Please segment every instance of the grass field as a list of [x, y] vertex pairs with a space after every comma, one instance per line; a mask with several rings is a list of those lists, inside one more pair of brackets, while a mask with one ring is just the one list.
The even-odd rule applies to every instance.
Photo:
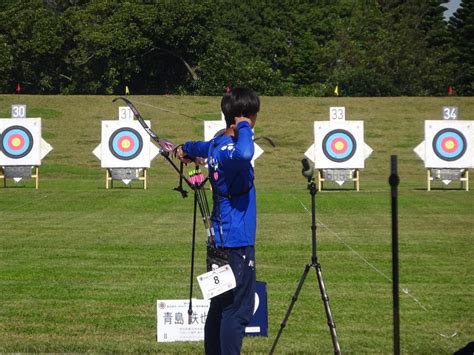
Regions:
[[[366, 143], [375, 149], [361, 173], [361, 191], [357, 192], [350, 186], [327, 185], [327, 190], [317, 193], [318, 253], [342, 351], [349, 354], [373, 353], [387, 354], [392, 352], [391, 223], [390, 214], [389, 159], [391, 154], [398, 154], [400, 182], [399, 190], [401, 351], [405, 354], [450, 354], [474, 339], [474, 277], [473, 273], [474, 193], [462, 190], [458, 181], [445, 187], [435, 182], [433, 192], [426, 191], [426, 171], [412, 149], [424, 139], [424, 119], [441, 119], [442, 106], [458, 106], [462, 119], [474, 119], [474, 98], [309, 98], [263, 97], [255, 135], [272, 137], [277, 147], [258, 141], [265, 152], [257, 161], [255, 170], [258, 196], [257, 279], [267, 282], [269, 303], [269, 338], [245, 338], [243, 350], [245, 354], [268, 353], [301, 275], [311, 256], [310, 197], [301, 173], [301, 158], [313, 141], [313, 121], [328, 120], [329, 106], [345, 106], [347, 120], [364, 119]], [[101, 120], [116, 118], [118, 105], [108, 96], [4, 96], [0, 97], [0, 117], [10, 117], [10, 104], [27, 104], [28, 117], [42, 117], [43, 138], [55, 148], [44, 160], [40, 168], [40, 188], [35, 190], [33, 181], [7, 182], [7, 188], [0, 187], [0, 352], [73, 352], [202, 353], [202, 343], [156, 343], [156, 299], [184, 299], [188, 297], [192, 223], [192, 198], [183, 200], [173, 189], [177, 184], [177, 176], [160, 156], [152, 162], [146, 191], [135, 181], [128, 187], [119, 182], [114, 189], [105, 190], [105, 173], [92, 151], [100, 142]], [[203, 120], [219, 119], [219, 97], [131, 96], [130, 98], [161, 135], [178, 143], [203, 137]], [[277, 347], [277, 354], [332, 354], [331, 340], [315, 274], [311, 272], [306, 282]], [[198, 232], [196, 274], [204, 272], [205, 232], [201, 227]], [[201, 297], [197, 284], [194, 295]]]

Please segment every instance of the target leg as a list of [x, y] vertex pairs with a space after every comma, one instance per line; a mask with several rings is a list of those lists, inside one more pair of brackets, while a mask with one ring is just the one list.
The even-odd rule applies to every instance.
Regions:
[[427, 169], [427, 191], [431, 191], [431, 179], [432, 181], [431, 173], [430, 169]]
[[356, 175], [354, 180], [355, 182], [356, 191], [359, 191], [360, 188], [359, 181], [360, 183], [359, 179], [360, 175], [359, 177], [359, 171], [360, 170], [356, 169], [355, 174]]
[[322, 174], [322, 170], [318, 170], [318, 191], [321, 191], [322, 189], [324, 178], [323, 180]]
[[463, 188], [464, 187], [466, 191], [469, 191], [469, 171], [466, 169], [463, 173], [461, 179], [461, 188]]
[[40, 188], [39, 187], [39, 169], [37, 166], [35, 169], [35, 174], [34, 178], [35, 176], [36, 189]]

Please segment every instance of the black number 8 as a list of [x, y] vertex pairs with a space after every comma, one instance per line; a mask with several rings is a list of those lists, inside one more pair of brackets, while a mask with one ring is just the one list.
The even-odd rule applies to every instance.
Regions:
[[219, 284], [220, 282], [219, 278], [217, 277], [219, 276], [214, 276], [214, 282], [215, 284]]

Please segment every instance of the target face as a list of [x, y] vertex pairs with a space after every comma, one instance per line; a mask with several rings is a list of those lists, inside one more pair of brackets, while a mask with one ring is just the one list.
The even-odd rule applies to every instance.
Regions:
[[24, 127], [20, 126], [10, 126], [2, 132], [1, 141], [1, 149], [6, 156], [13, 159], [19, 159], [24, 157], [28, 155], [32, 149], [34, 141], [32, 135], [28, 129]]
[[[153, 145], [150, 141], [150, 137], [143, 128], [138, 121], [108, 120], [102, 121], [101, 146], [101, 152], [100, 156], [101, 162], [101, 167], [106, 168], [150, 168], [151, 155], [150, 151]], [[150, 125], [149, 121], [145, 122]]]
[[351, 133], [346, 130], [342, 129], [337, 129], [328, 133], [324, 138], [322, 144], [322, 148], [324, 153], [326, 157], [332, 161], [337, 162], [344, 162], [352, 158], [355, 152], [357, 147], [357, 143], [354, 137]]
[[453, 161], [458, 159], [462, 157], [466, 150], [466, 140], [463, 134], [459, 131], [455, 129], [451, 128], [447, 128], [438, 132], [435, 136], [433, 140], [433, 150], [436, 155], [441, 159], [447, 161]]
[[425, 167], [430, 168], [468, 168], [474, 166], [474, 151], [473, 147], [474, 125], [474, 121], [448, 120], [429, 121], [425, 121]]
[[0, 165], [10, 166], [27, 165], [41, 165], [41, 118], [19, 118], [17, 119], [0, 119]]
[[364, 162], [365, 158], [363, 149], [364, 145], [364, 126], [363, 121], [316, 121], [314, 124], [314, 134], [315, 138], [314, 147], [314, 160], [316, 169], [355, 169], [364, 168]]
[[138, 132], [132, 128], [126, 127], [128, 128], [121, 128], [112, 133], [109, 139], [109, 147], [110, 151], [117, 159], [130, 160], [135, 158], [141, 153], [143, 146], [143, 142], [142, 138]]

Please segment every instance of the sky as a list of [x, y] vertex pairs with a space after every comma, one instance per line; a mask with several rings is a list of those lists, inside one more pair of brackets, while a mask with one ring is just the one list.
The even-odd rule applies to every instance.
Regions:
[[451, 18], [452, 13], [456, 11], [460, 4], [461, 0], [450, 0], [448, 4], [445, 4], [445, 5], [448, 9], [444, 14], [447, 19], [449, 19], [450, 16]]

